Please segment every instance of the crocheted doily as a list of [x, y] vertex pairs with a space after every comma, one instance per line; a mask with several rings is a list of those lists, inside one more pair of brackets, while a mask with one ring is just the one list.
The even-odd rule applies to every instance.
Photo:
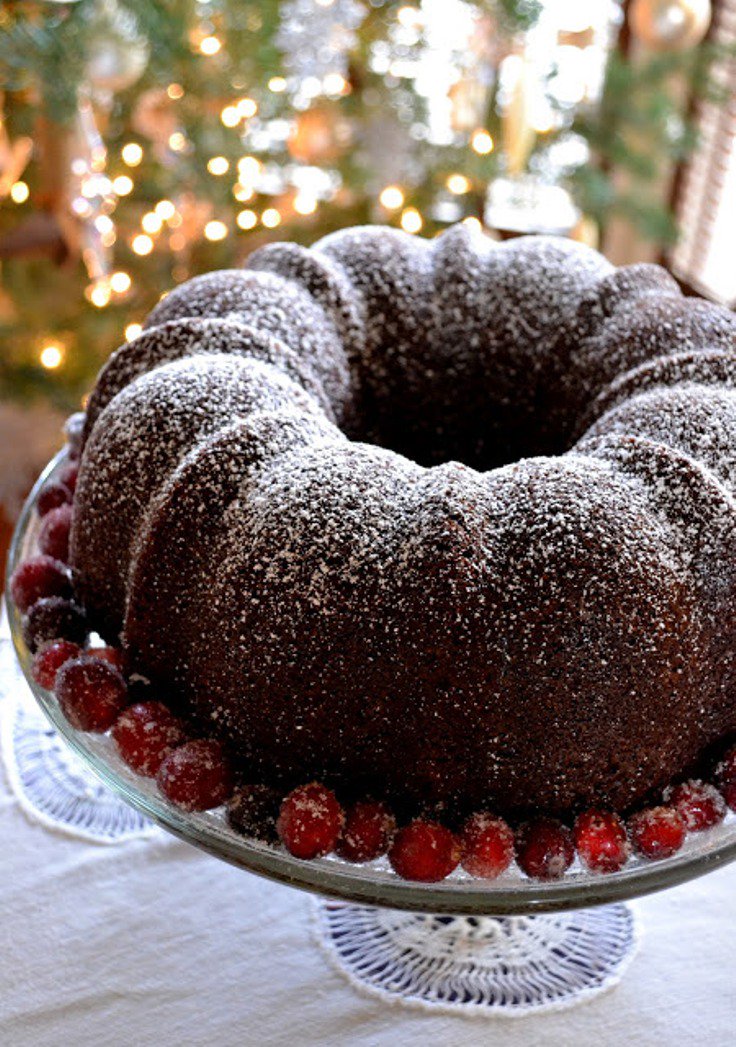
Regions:
[[508, 917], [462, 917], [415, 914], [327, 900], [315, 901], [315, 925], [317, 937], [333, 966], [356, 988], [384, 1000], [415, 1007], [479, 1016], [514, 1016], [574, 1006], [616, 985], [637, 950], [638, 925], [631, 907], [622, 904], [561, 914]]

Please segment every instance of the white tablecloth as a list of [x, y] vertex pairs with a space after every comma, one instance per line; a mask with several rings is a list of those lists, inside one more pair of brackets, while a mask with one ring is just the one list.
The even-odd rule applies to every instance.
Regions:
[[632, 1043], [645, 1046], [730, 1045], [736, 1036], [736, 864], [689, 885], [636, 902], [645, 931], [641, 950], [617, 988], [572, 1010], [516, 1019], [482, 1019], [432, 1014], [382, 1002], [359, 994], [329, 963], [315, 939], [311, 924], [311, 898], [228, 866], [162, 834], [108, 846], [86, 842], [49, 829], [23, 812], [4, 775], [0, 788], [0, 1043], [9, 1047], [140, 1047], [279, 1045], [361, 1047], [451, 1045], [553, 1045], [597, 1047]]

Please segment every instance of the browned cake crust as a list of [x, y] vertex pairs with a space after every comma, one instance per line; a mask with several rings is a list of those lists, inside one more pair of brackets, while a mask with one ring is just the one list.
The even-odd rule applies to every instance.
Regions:
[[695, 765], [707, 747], [736, 728], [734, 649], [736, 645], [736, 318], [716, 306], [683, 297], [665, 271], [644, 264], [616, 270], [596, 252], [562, 239], [532, 237], [499, 245], [457, 226], [432, 242], [380, 228], [347, 229], [308, 249], [281, 243], [256, 251], [245, 270], [209, 274], [176, 288], [154, 310], [142, 335], [113, 354], [90, 399], [72, 535], [72, 560], [79, 594], [104, 631], [121, 634], [134, 668], [191, 709], [227, 745], [244, 777], [287, 787], [319, 777], [344, 792], [386, 795], [401, 809], [437, 803], [459, 811], [488, 804], [502, 813], [565, 812], [599, 801], [623, 810]]

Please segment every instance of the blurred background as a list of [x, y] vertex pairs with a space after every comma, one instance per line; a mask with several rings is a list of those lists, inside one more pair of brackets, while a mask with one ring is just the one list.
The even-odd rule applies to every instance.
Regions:
[[172, 285], [206, 269], [239, 265], [253, 249], [272, 238], [310, 242], [340, 226], [379, 221], [430, 237], [456, 221], [472, 223], [501, 238], [538, 231], [572, 237], [602, 250], [616, 263], [653, 259], [667, 265], [686, 288], [732, 306], [736, 294], [736, 0], [263, 0], [75, 0], [12, 0], [0, 6], [0, 550], [30, 482], [59, 443], [62, 418], [82, 405], [100, 364], [119, 343], [136, 335], [147, 312]]

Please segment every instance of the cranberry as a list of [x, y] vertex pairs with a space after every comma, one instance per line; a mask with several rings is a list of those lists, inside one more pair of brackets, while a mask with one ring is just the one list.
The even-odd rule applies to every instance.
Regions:
[[722, 794], [727, 805], [732, 811], [736, 811], [736, 781], [725, 784], [722, 788]]
[[38, 651], [34, 657], [32, 665], [32, 674], [37, 683], [48, 690], [53, 690], [57, 672], [63, 664], [72, 659], [79, 657], [82, 652], [80, 646], [70, 641], [61, 639], [45, 643]]
[[125, 676], [126, 664], [123, 651], [119, 648], [109, 646], [89, 647], [86, 653], [91, 657], [97, 658], [107, 662], [112, 665]]
[[279, 837], [289, 852], [297, 858], [310, 859], [327, 854], [334, 849], [344, 821], [344, 813], [333, 792], [322, 784], [315, 782], [293, 789], [282, 802], [277, 823]]
[[44, 597], [71, 595], [71, 585], [68, 572], [64, 564], [48, 555], [43, 554], [32, 558], [19, 565], [14, 572], [11, 579], [11, 594], [16, 605], [21, 612], [25, 612], [38, 600]]
[[683, 821], [686, 829], [692, 832], [700, 832], [712, 827], [722, 821], [726, 814], [726, 805], [721, 795], [713, 785], [693, 780], [689, 780], [667, 791], [665, 798], [669, 804], [675, 807]]
[[73, 499], [72, 493], [67, 486], [59, 482], [52, 481], [44, 485], [39, 494], [37, 501], [37, 509], [39, 516], [43, 517], [51, 510], [65, 504], [70, 504]]
[[392, 841], [396, 828], [395, 819], [386, 805], [380, 802], [368, 801], [359, 801], [348, 811], [343, 829], [336, 846], [336, 853], [350, 862], [368, 862], [386, 853]]
[[69, 558], [69, 542], [72, 514], [72, 505], [65, 504], [49, 511], [43, 519], [39, 533], [38, 544], [40, 550], [56, 560], [66, 564]]
[[125, 707], [127, 699], [127, 689], [121, 674], [111, 666], [99, 660], [84, 655], [63, 665], [56, 675], [55, 691], [62, 711], [71, 724], [77, 729], [86, 731], [103, 732], [110, 728]]
[[164, 795], [172, 802], [188, 811], [202, 811], [217, 807], [226, 801], [232, 791], [232, 774], [219, 742], [209, 739], [197, 739], [185, 743], [168, 754], [161, 763], [157, 776], [158, 785]]
[[517, 834], [517, 860], [519, 865], [528, 876], [542, 880], [552, 880], [561, 878], [574, 859], [574, 847], [572, 834], [569, 829], [556, 819], [543, 817], [522, 826]]
[[71, 461], [61, 471], [58, 478], [58, 482], [65, 486], [73, 496], [76, 490], [79, 469], [79, 465], [77, 461]]
[[634, 847], [638, 853], [650, 859], [664, 859], [676, 853], [681, 847], [685, 838], [686, 830], [684, 822], [676, 809], [668, 806], [658, 806], [645, 809], [633, 815], [629, 820], [629, 827]]
[[462, 864], [466, 871], [476, 878], [493, 879], [500, 875], [511, 863], [515, 853], [513, 833], [504, 820], [486, 812], [480, 812], [471, 816], [465, 823], [461, 837], [462, 855]]
[[123, 761], [142, 776], [155, 777], [164, 759], [176, 748], [186, 742], [186, 734], [182, 724], [163, 703], [153, 701], [129, 706], [119, 717], [112, 728], [112, 736]]
[[461, 853], [459, 841], [451, 831], [437, 822], [417, 819], [398, 831], [389, 852], [389, 860], [396, 873], [407, 880], [426, 882], [438, 882], [446, 878], [459, 864]]
[[613, 872], [623, 867], [630, 855], [630, 846], [625, 826], [622, 820], [616, 813], [604, 810], [592, 809], [583, 813], [577, 818], [574, 828], [574, 841], [583, 864], [592, 871], [604, 873]]
[[65, 639], [82, 644], [87, 635], [87, 622], [83, 610], [70, 600], [57, 596], [53, 596], [37, 600], [28, 611], [23, 621], [23, 635], [29, 650], [34, 651], [45, 642], [57, 639]]
[[252, 784], [239, 787], [228, 802], [227, 815], [229, 823], [234, 830], [243, 835], [273, 843], [279, 839], [276, 826], [281, 802], [281, 795], [275, 788], [262, 784]]

